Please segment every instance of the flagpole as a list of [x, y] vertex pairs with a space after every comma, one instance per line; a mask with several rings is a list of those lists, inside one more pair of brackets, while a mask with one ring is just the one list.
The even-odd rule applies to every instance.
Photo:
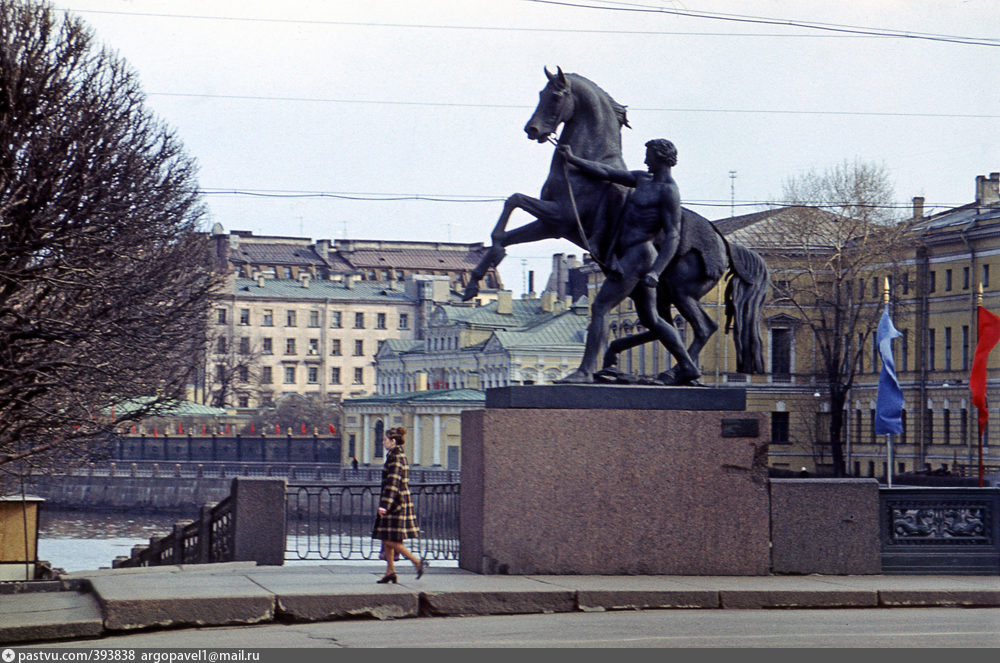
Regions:
[[[893, 464], [892, 448], [893, 442], [891, 433], [886, 433], [887, 447], [887, 487], [892, 488]], [[890, 298], [889, 283], [889, 279], [887, 275], [884, 280], [883, 293], [883, 303], [884, 307], [888, 307]]]
[[[983, 428], [980, 422], [977, 426], [978, 434], [978, 486], [983, 488], [984, 484], [983, 446]], [[977, 323], [978, 328], [978, 320], [983, 302], [983, 286], [981, 281], [978, 286], [976, 298]], [[979, 416], [976, 420], [979, 421]]]

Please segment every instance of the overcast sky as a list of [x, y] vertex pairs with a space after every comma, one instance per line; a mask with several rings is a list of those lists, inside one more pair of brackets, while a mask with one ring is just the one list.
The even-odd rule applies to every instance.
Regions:
[[[544, 66], [585, 75], [629, 108], [631, 128], [623, 131], [624, 158], [631, 168], [642, 168], [644, 141], [665, 136], [679, 147], [677, 178], [684, 204], [713, 220], [750, 211], [779, 198], [788, 177], [858, 159], [887, 167], [901, 207], [923, 195], [931, 211], [971, 202], [975, 177], [1000, 170], [1000, 17], [995, 0], [658, 0], [538, 2], [527, 0], [238, 0], [56, 0], [54, 6], [76, 12], [139, 73], [151, 109], [172, 127], [198, 164], [213, 223], [258, 234], [331, 238], [488, 241], [504, 197], [515, 192], [538, 195], [554, 148], [529, 141], [522, 130], [545, 83]], [[552, 252], [581, 253], [566, 241], [512, 247], [500, 270], [506, 287], [520, 295], [527, 270], [535, 270], [536, 289], [548, 276]], [[515, 214], [512, 228], [531, 219]]]

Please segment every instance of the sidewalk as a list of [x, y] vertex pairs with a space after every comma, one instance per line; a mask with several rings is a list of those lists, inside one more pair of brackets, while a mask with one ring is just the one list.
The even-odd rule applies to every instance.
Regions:
[[24, 593], [0, 594], [0, 644], [91, 639], [115, 633], [186, 626], [246, 625], [273, 622], [303, 622], [358, 618], [388, 619], [414, 617], [521, 614], [636, 609], [712, 609], [946, 607], [1000, 607], [1000, 576], [624, 576], [483, 576], [452, 567], [436, 568], [432, 562], [421, 581], [416, 581], [409, 566], [400, 565], [399, 585], [375, 584], [383, 569], [345, 565], [257, 566], [253, 562], [87, 571], [67, 574], [61, 580], [26, 584]]

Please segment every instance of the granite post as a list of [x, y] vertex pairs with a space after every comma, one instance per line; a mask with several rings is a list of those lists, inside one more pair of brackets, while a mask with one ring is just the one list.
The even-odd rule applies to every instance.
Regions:
[[486, 409], [462, 413], [462, 480], [460, 568], [484, 574], [614, 574], [767, 575], [770, 570], [766, 422], [763, 414], [745, 412], [745, 391], [738, 389], [596, 385], [549, 385], [488, 390]]

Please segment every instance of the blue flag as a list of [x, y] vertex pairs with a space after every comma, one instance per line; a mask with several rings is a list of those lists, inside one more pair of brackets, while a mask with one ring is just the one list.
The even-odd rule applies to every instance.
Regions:
[[892, 339], [903, 336], [894, 326], [889, 315], [889, 308], [887, 304], [878, 326], [876, 339], [879, 353], [882, 363], [878, 386], [876, 406], [875, 429], [875, 434], [898, 434], [903, 432], [902, 421], [903, 396], [896, 372], [892, 352]]

